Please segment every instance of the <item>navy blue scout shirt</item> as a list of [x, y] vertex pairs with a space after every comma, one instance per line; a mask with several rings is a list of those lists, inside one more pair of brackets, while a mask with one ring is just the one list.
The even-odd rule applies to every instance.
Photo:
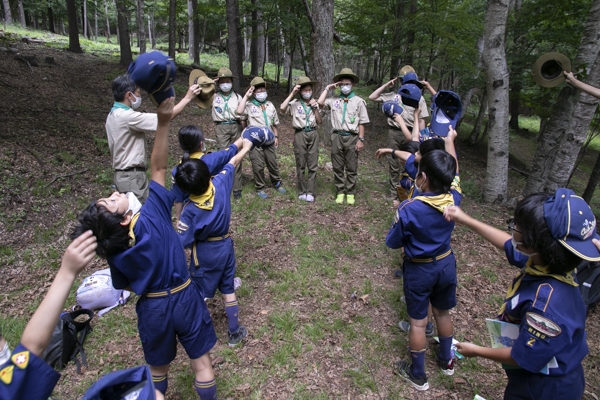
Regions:
[[231, 164], [227, 164], [211, 181], [214, 187], [215, 194], [214, 195], [212, 209], [202, 209], [191, 199], [185, 205], [180, 218], [180, 222], [177, 227], [177, 231], [180, 233], [179, 237], [185, 248], [190, 248], [195, 241], [204, 241], [209, 237], [223, 236], [228, 233], [230, 224], [231, 208], [230, 196], [233, 184], [235, 167]]
[[48, 399], [52, 392], [61, 375], [43, 360], [31, 352], [20, 343], [13, 351], [11, 358], [0, 368], [0, 399]]
[[174, 200], [173, 194], [167, 189], [151, 180], [149, 197], [142, 206], [137, 221], [134, 225], [135, 244], [128, 249], [107, 259], [111, 270], [113, 285], [116, 289], [122, 289], [128, 286], [139, 296], [149, 292], [163, 291], [181, 284], [189, 277], [185, 252], [171, 221], [171, 210]]
[[[567, 374], [580, 367], [582, 361], [588, 352], [585, 328], [586, 310], [578, 287], [569, 284], [548, 276], [536, 276], [525, 274], [514, 296], [505, 300], [506, 309], [501, 319], [520, 325], [520, 332], [512, 347], [511, 356], [521, 368], [536, 374], [555, 357], [559, 365], [549, 368], [549, 376], [558, 376]], [[523, 255], [515, 253], [509, 239], [505, 244], [506, 255], [509, 263], [516, 266], [523, 265]]]
[[[443, 211], [423, 201], [417, 197], [405, 200], [400, 204], [396, 212], [394, 224], [388, 233], [386, 239], [386, 245], [393, 249], [404, 247], [404, 252], [408, 258], [429, 258], [441, 255], [450, 250], [450, 239], [455, 223], [446, 221], [443, 215]], [[459, 206], [462, 198], [459, 183], [459, 177], [457, 174], [449, 193], [440, 195], [432, 193], [424, 193], [419, 195], [430, 199], [434, 201], [445, 196], [446, 203], [443, 207], [453, 204]]]
[[[212, 176], [217, 175], [230, 160], [237, 154], [238, 150], [237, 145], [231, 144], [227, 149], [220, 151], [205, 154], [200, 152], [190, 154], [190, 158], [201, 159], [207, 166]], [[172, 186], [171, 190], [175, 196], [175, 202], [182, 202], [188, 198], [188, 194], [182, 191], [175, 183], [174, 178], [177, 170], [177, 166], [172, 169]]]

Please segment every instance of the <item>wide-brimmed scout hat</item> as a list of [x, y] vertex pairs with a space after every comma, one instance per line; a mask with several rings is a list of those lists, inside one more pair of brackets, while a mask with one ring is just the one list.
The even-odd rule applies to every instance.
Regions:
[[549, 52], [539, 57], [535, 63], [533, 64], [532, 71], [533, 78], [536, 83], [542, 87], [552, 88], [565, 82], [565, 78], [563, 71], [571, 72], [571, 64], [570, 59], [563, 54], [556, 52]]
[[258, 77], [258, 76], [254, 78], [253, 78], [251, 82], [250, 81], [250, 86], [258, 87], [263, 86], [267, 86], [266, 82], [262, 77]]
[[354, 74], [352, 70], [349, 68], [344, 68], [340, 71], [341, 72], [333, 77], [333, 82], [337, 82], [341, 80], [343, 78], [348, 78], [352, 79], [354, 84], [357, 84], [360, 80], [358, 76]]
[[398, 75], [401, 79], [405, 74], [410, 73], [417, 73], [411, 65], [406, 65], [399, 69]]
[[296, 83], [296, 84], [301, 86], [317, 84], [318, 82], [310, 80], [310, 78], [305, 76], [301, 76], [303, 77], [299, 77]]
[[190, 72], [189, 79], [189, 86], [196, 84], [200, 85], [201, 91], [194, 99], [195, 103], [202, 109], [210, 108], [212, 105], [213, 99], [215, 92], [215, 82], [205, 74], [202, 70], [195, 69]]
[[153, 103], [157, 106], [169, 97], [174, 97], [175, 93], [172, 85], [176, 76], [176, 66], [172, 58], [158, 51], [154, 51], [142, 54], [134, 61], [130, 65], [128, 69], [128, 73], [133, 82], [148, 93]]
[[230, 79], [237, 78], [237, 77], [233, 75], [231, 70], [230, 69], [226, 67], [223, 67], [218, 70], [217, 75], [218, 78], [232, 78]]

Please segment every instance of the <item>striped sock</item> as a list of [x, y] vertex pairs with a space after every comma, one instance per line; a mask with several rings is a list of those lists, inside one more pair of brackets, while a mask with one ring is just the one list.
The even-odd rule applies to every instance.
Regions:
[[154, 384], [155, 389], [159, 390], [163, 395], [166, 393], [168, 386], [168, 379], [167, 375], [162, 375], [164, 376], [152, 376], [152, 380]]
[[195, 379], [194, 387], [200, 399], [201, 400], [217, 400], [217, 386], [214, 377], [211, 381], [201, 382]]
[[417, 351], [410, 350], [410, 352], [412, 363], [412, 373], [415, 377], [420, 378], [426, 376], [424, 362], [425, 364], [425, 353], [426, 349], [421, 350]]
[[230, 333], [235, 333], [239, 330], [238, 307], [238, 302], [239, 301], [235, 300], [230, 302], [225, 302], [225, 309], [228, 321], [228, 327]]
[[452, 336], [448, 337], [441, 337], [440, 335], [439, 340], [440, 347], [439, 358], [440, 360], [447, 361], [451, 359], [452, 358], [451, 354]]

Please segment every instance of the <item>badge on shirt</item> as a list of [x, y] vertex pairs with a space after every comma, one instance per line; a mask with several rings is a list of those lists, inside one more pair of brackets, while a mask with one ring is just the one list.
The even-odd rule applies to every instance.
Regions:
[[356, 119], [356, 117], [354, 116], [350, 116], [350, 123], [354, 124], [354, 123]]
[[187, 231], [189, 227], [189, 226], [180, 220], [177, 223], [176, 227], [176, 231], [181, 234]]
[[217, 104], [221, 104], [222, 100], [222, 99], [221, 97], [217, 97], [216, 96], [215, 101]]
[[340, 100], [336, 100], [334, 103], [334, 107], [337, 109], [341, 108], [340, 107]]
[[303, 114], [303, 110], [302, 106], [298, 106], [297, 110], [298, 114]]
[[13, 375], [14, 365], [9, 365], [1, 370], [0, 373], [0, 380], [7, 385], [11, 383]]
[[400, 104], [400, 95], [396, 94], [394, 97], [394, 100], [395, 102]]
[[258, 113], [258, 108], [256, 106], [252, 106], [251, 111], [252, 114], [254, 114]]
[[215, 107], [215, 111], [220, 114], [222, 114], [222, 110], [223, 111], [221, 107]]
[[546, 339], [548, 337], [555, 337], [561, 334], [561, 328], [555, 323], [547, 318], [535, 313], [529, 312], [526, 315], [526, 322], [528, 326], [528, 332], [537, 337], [542, 339]]
[[21, 369], [25, 369], [27, 367], [30, 357], [30, 352], [28, 351], [24, 351], [12, 355], [11, 359], [14, 365]]

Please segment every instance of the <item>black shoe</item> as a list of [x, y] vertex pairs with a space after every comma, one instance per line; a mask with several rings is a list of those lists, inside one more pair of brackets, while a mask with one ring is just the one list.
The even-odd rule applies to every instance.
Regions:
[[230, 347], [234, 347], [241, 343], [243, 339], [247, 336], [247, 330], [244, 326], [240, 325], [236, 333], [228, 333], [228, 344]]
[[436, 361], [438, 366], [443, 374], [448, 376], [452, 376], [454, 373], [454, 361], [455, 360], [451, 359], [448, 361], [441, 360], [438, 353], [436, 351], [435, 355]]
[[234, 191], [233, 194], [234, 199], [241, 199], [242, 196], [242, 192], [240, 191]]
[[395, 373], [410, 383], [412, 387], [420, 391], [424, 391], [429, 389], [428, 381], [426, 376], [418, 378], [413, 375], [411, 371], [411, 364], [406, 361], [399, 361], [395, 363], [395, 368], [394, 373]]

